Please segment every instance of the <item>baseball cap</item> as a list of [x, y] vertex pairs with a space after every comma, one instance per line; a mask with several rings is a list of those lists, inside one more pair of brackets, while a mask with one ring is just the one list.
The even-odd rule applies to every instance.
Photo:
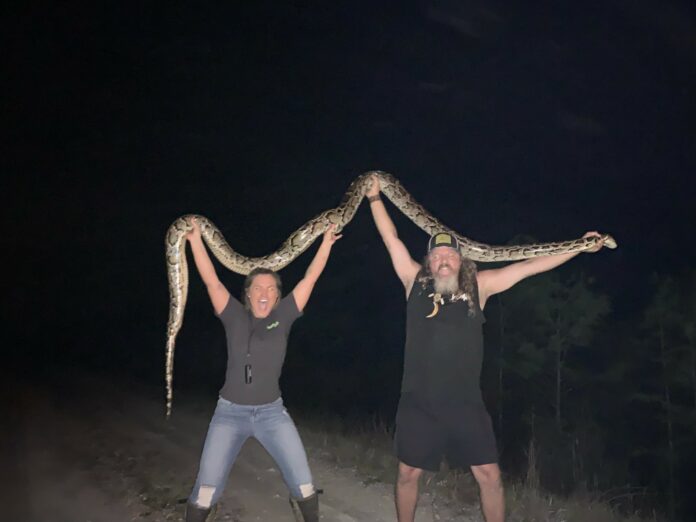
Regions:
[[432, 235], [428, 243], [428, 252], [432, 251], [435, 247], [446, 246], [452, 248], [458, 251], [460, 250], [460, 246], [458, 241], [452, 234], [443, 232]]

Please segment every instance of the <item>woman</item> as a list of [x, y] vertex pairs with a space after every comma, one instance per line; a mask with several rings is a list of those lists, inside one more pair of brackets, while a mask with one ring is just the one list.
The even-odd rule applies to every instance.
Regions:
[[198, 474], [187, 508], [186, 522], [204, 522], [220, 498], [230, 470], [244, 442], [250, 437], [256, 438], [275, 460], [290, 491], [291, 503], [297, 516], [306, 522], [318, 522], [318, 501], [306, 455], [296, 427], [284, 407], [278, 383], [286, 351], [288, 337], [292, 324], [301, 314], [328, 259], [333, 245], [341, 236], [334, 233], [335, 226], [331, 225], [325, 233], [321, 244], [304, 277], [285, 298], [281, 298], [281, 280], [272, 270], [256, 268], [247, 276], [242, 297], [243, 304], [232, 296], [218, 278], [201, 237], [200, 225], [193, 219], [193, 229], [187, 236], [198, 271], [205, 284], [214, 309], [225, 327], [228, 355], [226, 377], [205, 441]]

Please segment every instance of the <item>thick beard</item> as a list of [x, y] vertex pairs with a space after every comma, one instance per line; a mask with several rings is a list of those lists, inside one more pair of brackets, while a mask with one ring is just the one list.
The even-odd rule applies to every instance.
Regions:
[[453, 295], [459, 292], [459, 283], [457, 274], [453, 274], [453, 275], [442, 277], [435, 275], [433, 277], [433, 283], [435, 292], [444, 295]]

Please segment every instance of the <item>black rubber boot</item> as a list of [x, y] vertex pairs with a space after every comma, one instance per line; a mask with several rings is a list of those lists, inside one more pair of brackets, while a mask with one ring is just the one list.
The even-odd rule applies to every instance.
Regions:
[[319, 522], [319, 510], [318, 495], [316, 491], [309, 497], [302, 499], [296, 499], [290, 498], [290, 502], [294, 516], [297, 522]]
[[202, 508], [188, 502], [187, 506], [185, 522], [213, 522], [217, 505], [212, 508]]

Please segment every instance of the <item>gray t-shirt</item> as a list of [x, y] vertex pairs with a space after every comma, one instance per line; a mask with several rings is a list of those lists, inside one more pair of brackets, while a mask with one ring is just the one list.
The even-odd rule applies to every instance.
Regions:
[[[221, 397], [237, 404], [254, 405], [270, 403], [280, 397], [279, 380], [286, 353], [287, 340], [292, 324], [303, 313], [298, 310], [292, 292], [282, 299], [278, 305], [265, 319], [254, 318], [250, 310], [246, 310], [238, 300], [231, 296], [226, 306], [218, 316], [222, 322], [226, 333], [228, 357], [225, 383], [220, 392]], [[251, 382], [247, 383], [245, 377], [245, 368], [250, 365]]]

